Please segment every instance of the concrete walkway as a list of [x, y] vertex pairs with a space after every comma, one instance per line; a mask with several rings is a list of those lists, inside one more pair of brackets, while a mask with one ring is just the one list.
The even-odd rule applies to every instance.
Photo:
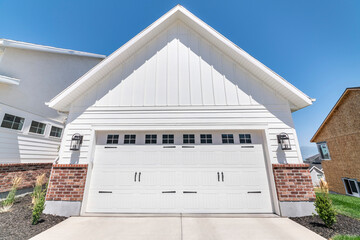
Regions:
[[114, 239], [127, 240], [243, 240], [251, 240], [255, 239], [268, 240], [323, 240], [325, 239], [302, 226], [286, 218], [250, 218], [228, 217], [72, 217], [31, 239], [36, 240], [56, 240], [60, 239], [73, 240], [99, 240], [97, 239], [106, 240]]

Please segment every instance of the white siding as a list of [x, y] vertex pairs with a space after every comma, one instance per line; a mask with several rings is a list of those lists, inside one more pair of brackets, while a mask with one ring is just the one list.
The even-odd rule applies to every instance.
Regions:
[[[129, 128], [136, 129], [144, 129], [176, 127], [180, 130], [192, 128], [227, 129], [266, 129], [271, 162], [276, 163], [300, 163], [302, 160], [288, 102], [224, 54], [181, 22], [178, 22], [150, 42], [115, 70], [110, 73], [84, 95], [72, 104], [62, 145], [60, 162], [64, 163], [75, 162], [85, 163], [90, 160], [92, 139], [92, 130], [100, 127], [105, 130], [115, 129], [120, 130]], [[284, 131], [289, 134], [292, 147], [290, 151], [279, 150], [276, 135]], [[84, 142], [79, 153], [69, 151], [71, 136], [75, 133], [84, 134]]]
[[252, 105], [289, 104], [285, 100], [239, 65], [189, 28], [182, 23], [178, 22], [150, 42], [108, 75], [94, 87], [89, 90], [90, 96], [86, 94], [76, 101], [75, 106], [91, 106], [94, 102], [94, 106], [213, 106]]
[[[62, 124], [34, 114], [16, 109], [2, 104], [0, 104], [0, 125], [6, 112], [7, 113], [25, 118], [24, 124], [22, 130], [17, 130], [0, 127], [0, 163], [28, 163], [49, 162], [53, 162], [58, 156], [58, 152], [61, 142], [60, 138], [50, 137], [49, 134], [52, 126], [63, 128]], [[45, 132], [44, 135], [29, 133], [29, 131], [32, 120], [38, 121], [46, 124]]]
[[[179, 130], [197, 127], [204, 128], [233, 129], [231, 128], [257, 129], [256, 126], [267, 126], [269, 134], [269, 140], [268, 147], [272, 153], [271, 158], [272, 163], [300, 163], [300, 153], [297, 145], [297, 141], [295, 131], [292, 126], [292, 121], [289, 107], [285, 105], [281, 110], [278, 105], [276, 110], [270, 111], [263, 106], [253, 107], [222, 108], [222, 109], [210, 107], [208, 108], [175, 108], [165, 109], [161, 108], [149, 110], [143, 109], [133, 109], [118, 107], [92, 107], [83, 112], [78, 109], [72, 109], [72, 113], [69, 117], [69, 122], [66, 127], [65, 134], [62, 143], [62, 152], [60, 162], [64, 163], [75, 162], [85, 163], [89, 160], [91, 133], [92, 129], [99, 127], [111, 129], [125, 130], [129, 128], [134, 129], [150, 129], [154, 127], [166, 129], [169, 126], [176, 126]], [[84, 141], [80, 153], [74, 153], [69, 150], [70, 146], [71, 136], [75, 133], [79, 133], [84, 135]], [[286, 151], [282, 151], [279, 147], [276, 135], [284, 131], [289, 134], [292, 150]]]
[[[16, 86], [4, 84], [0, 84], [0, 125], [2, 121], [5, 113], [20, 116], [25, 118], [25, 123], [24, 128], [20, 131], [2, 128], [0, 126], [0, 163], [25, 163], [52, 162], [57, 158], [60, 139], [49, 137], [50, 130], [52, 125], [61, 127], [66, 116], [48, 107], [45, 103], [49, 101], [91, 68], [103, 59], [98, 58], [52, 53], [40, 51], [28, 50], [6, 47], [3, 53], [0, 50], [0, 75], [3, 75], [15, 78], [20, 79], [20, 84]], [[28, 133], [32, 119], [47, 124], [45, 135], [39, 135]]]

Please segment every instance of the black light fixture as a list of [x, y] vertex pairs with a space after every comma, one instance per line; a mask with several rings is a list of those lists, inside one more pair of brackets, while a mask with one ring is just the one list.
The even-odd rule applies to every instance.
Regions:
[[72, 150], [76, 151], [80, 150], [80, 145], [82, 144], [83, 136], [77, 133], [75, 133], [72, 137], [71, 141], [70, 150]]
[[277, 135], [278, 142], [281, 146], [281, 149], [284, 150], [291, 150], [290, 140], [288, 134], [284, 133], [279, 133], [281, 134]]

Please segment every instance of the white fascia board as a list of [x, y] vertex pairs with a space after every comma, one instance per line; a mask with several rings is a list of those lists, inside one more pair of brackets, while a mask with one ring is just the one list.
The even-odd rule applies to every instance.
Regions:
[[[181, 6], [181, 12], [186, 15], [190, 19], [196, 22], [200, 26], [212, 35], [216, 39], [218, 39], [229, 48], [234, 51], [241, 55], [244, 59], [258, 68], [262, 70], [262, 71], [280, 84], [284, 86], [294, 94], [300, 97], [304, 102], [304, 107], [312, 104], [312, 102], [316, 99], [312, 99], [305, 94], [283, 78], [274, 72], [266, 66], [236, 45], [221, 34], [205, 23], [198, 18], [186, 9]], [[216, 45], [217, 47], [222, 46], [220, 45]], [[297, 105], [299, 104], [294, 103]]]
[[95, 58], [100, 58], [102, 59], [106, 57], [105, 55], [96, 54], [92, 53], [77, 51], [69, 49], [64, 49], [41, 45], [29, 43], [12, 40], [4, 39], [0, 39], [0, 46], [5, 47], [23, 49], [28, 50], [41, 51], [45, 52], [56, 53], [72, 55], [88, 57]]
[[[179, 19], [186, 23], [190, 23], [189, 25], [200, 33], [226, 53], [232, 53], [228, 56], [235, 55], [248, 63], [249, 65], [254, 67], [262, 73], [269, 77], [274, 84], [271, 85], [278, 92], [288, 92], [292, 96], [287, 98], [295, 107], [293, 111], [303, 108], [312, 104], [312, 99], [260, 62], [233, 43], [183, 7], [178, 5], [171, 10], [145, 29], [88, 72], [59, 94], [50, 101], [49, 106], [58, 110], [67, 110], [69, 104], [77, 97], [77, 93], [80, 94], [87, 89], [100, 78], [105, 75], [107, 71], [111, 70], [129, 55], [129, 52], [134, 51], [134, 49], [140, 47], [154, 36], [155, 32], [159, 32], [167, 27], [172, 22], [177, 19]], [[270, 84], [270, 80], [261, 78], [261, 80]]]
[[[111, 63], [121, 56], [121, 55], [125, 55], [124, 58], [126, 59], [126, 52], [141, 40], [145, 38], [145, 36], [149, 34], [157, 27], [166, 20], [169, 20], [170, 16], [174, 14], [178, 9], [179, 5], [178, 5], [160, 18], [137, 35], [126, 43], [121, 47], [106, 58], [101, 62], [94, 67], [72, 84], [63, 91], [56, 96], [49, 102], [48, 106], [57, 110], [68, 110], [66, 106], [72, 102], [71, 94], [74, 93], [78, 89], [85, 85], [92, 85], [86, 83], [90, 78], [96, 76], [96, 74], [100, 72], [100, 76], [102, 69], [109, 64], [111, 68]], [[68, 101], [64, 100], [69, 97]]]
[[20, 83], [20, 79], [13, 78], [1, 75], [0, 76], [0, 83], [2, 83], [12, 85], [19, 85]]

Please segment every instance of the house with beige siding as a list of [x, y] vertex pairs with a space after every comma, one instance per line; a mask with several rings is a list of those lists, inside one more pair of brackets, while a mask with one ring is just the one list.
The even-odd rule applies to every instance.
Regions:
[[319, 128], [311, 140], [311, 142], [317, 143], [318, 149], [322, 159], [322, 165], [330, 191], [353, 196], [360, 197], [360, 139], [360, 87], [355, 87], [346, 89]]

